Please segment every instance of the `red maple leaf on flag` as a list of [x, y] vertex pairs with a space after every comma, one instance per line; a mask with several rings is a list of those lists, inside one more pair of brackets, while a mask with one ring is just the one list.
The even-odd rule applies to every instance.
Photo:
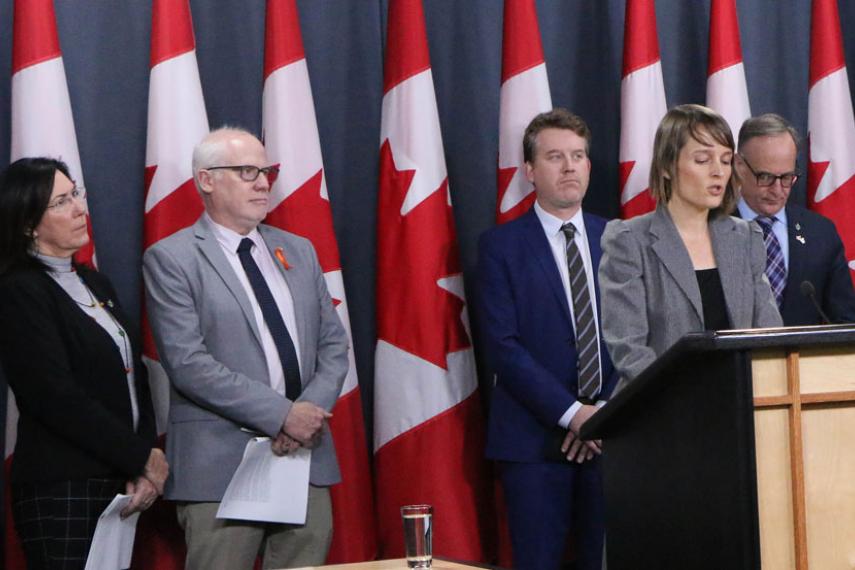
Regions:
[[635, 164], [635, 160], [628, 161], [619, 163], [619, 186], [622, 190], [624, 188], [628, 180], [632, 170]]
[[447, 354], [471, 347], [470, 341], [461, 319], [464, 301], [441, 287], [438, 280], [461, 273], [452, 213], [447, 196], [447, 181], [405, 215], [401, 215], [401, 208], [415, 173], [414, 169], [397, 171], [389, 142], [385, 140], [381, 148], [378, 217], [378, 269], [377, 284], [378, 306], [378, 338], [447, 370]]
[[[194, 180], [190, 179], [157, 203], [144, 217], [144, 247], [147, 248], [162, 239], [194, 223], [202, 213], [204, 209], [202, 201], [195, 186]], [[143, 353], [147, 356], [156, 358], [157, 353], [146, 311], [142, 312], [142, 331]], [[157, 165], [145, 167], [144, 178], [144, 189], [147, 196], [157, 169]]]
[[95, 249], [93, 227], [92, 229], [91, 215], [87, 214], [86, 218], [87, 228], [87, 232], [90, 238], [86, 245], [80, 248], [74, 255], [74, 262], [85, 265], [93, 269], [97, 269], [94, 263]]
[[[816, 202], [815, 198], [819, 184], [830, 164], [828, 161], [815, 162], [808, 160], [808, 183], [807, 192], [809, 207], [813, 210], [828, 218], [834, 223], [844, 245], [847, 261], [855, 256], [855, 232], [848, 231], [840, 222], [839, 213], [852, 211], [855, 201], [855, 176], [852, 177], [820, 202]], [[850, 269], [853, 280], [855, 283], [855, 273]]]
[[[627, 219], [650, 212], [655, 209], [656, 204], [649, 189], [645, 189], [621, 206], [622, 214], [622, 218]], [[637, 161], [633, 160], [619, 163], [619, 179], [620, 189], [624, 188]]]
[[500, 224], [517, 218], [527, 212], [535, 200], [535, 195], [534, 191], [525, 196], [523, 200], [506, 212], [501, 213], [501, 201], [504, 197], [513, 178], [519, 167], [515, 166], [504, 168], [499, 168], [498, 176], [499, 200], [496, 207], [497, 220]]
[[269, 213], [264, 223], [266, 223], [304, 237], [311, 241], [316, 250], [323, 273], [340, 269], [341, 267], [338, 247], [333, 229], [332, 213], [329, 202], [322, 197], [320, 192], [323, 170], [319, 171], [307, 180]]
[[[144, 217], [144, 247], [146, 248], [164, 238], [178, 231], [195, 223], [204, 210], [202, 201], [192, 177], [157, 203]], [[144, 176], [145, 194], [147, 196], [158, 165], [146, 167]]]

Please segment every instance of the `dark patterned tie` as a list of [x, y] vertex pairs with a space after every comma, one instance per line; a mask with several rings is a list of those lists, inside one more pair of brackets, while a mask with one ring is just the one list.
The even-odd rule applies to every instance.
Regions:
[[285, 376], [286, 397], [291, 400], [296, 400], [301, 392], [301, 380], [298, 359], [293, 342], [273, 296], [259, 268], [251, 255], [252, 240], [248, 238], [243, 238], [240, 243], [237, 252], [242, 265], [250, 283], [278, 352]]
[[775, 217], [758, 216], [754, 219], [760, 226], [763, 232], [767, 255], [766, 272], [769, 281], [779, 309], [782, 303], [783, 293], [786, 283], [786, 269], [782, 249], [779, 241], [772, 229], [772, 227], [776, 220]]
[[580, 252], [574, 240], [576, 229], [572, 223], [568, 222], [561, 227], [566, 239], [566, 252], [575, 323], [578, 375], [578, 396], [593, 401], [601, 388], [601, 376], [597, 330], [586, 273]]

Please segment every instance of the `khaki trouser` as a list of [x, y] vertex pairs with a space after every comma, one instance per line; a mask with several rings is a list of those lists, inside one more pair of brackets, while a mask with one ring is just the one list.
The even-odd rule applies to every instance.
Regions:
[[195, 502], [179, 503], [177, 507], [178, 522], [184, 531], [187, 547], [186, 570], [251, 570], [258, 555], [263, 555], [263, 569], [269, 569], [323, 565], [332, 540], [332, 512], [329, 488], [309, 486], [307, 517], [305, 525], [280, 524], [216, 519], [219, 502]]

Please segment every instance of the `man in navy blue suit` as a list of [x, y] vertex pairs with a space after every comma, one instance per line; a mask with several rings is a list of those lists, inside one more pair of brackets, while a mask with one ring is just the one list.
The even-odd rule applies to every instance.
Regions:
[[561, 108], [536, 116], [526, 129], [523, 144], [526, 178], [535, 185], [535, 206], [518, 219], [490, 230], [481, 237], [479, 255], [479, 296], [484, 338], [495, 379], [488, 428], [487, 457], [497, 460], [508, 510], [515, 568], [546, 570], [561, 567], [570, 530], [574, 532], [578, 569], [601, 569], [604, 534], [604, 515], [600, 463], [600, 442], [580, 440], [579, 430], [613, 391], [617, 378], [599, 333], [600, 318], [597, 290], [597, 270], [601, 255], [600, 240], [606, 220], [581, 211], [582, 202], [588, 187], [591, 168], [589, 157], [590, 131], [582, 119]]
[[[804, 281], [811, 283], [817, 302], [832, 323], [855, 322], [855, 293], [841, 240], [832, 221], [803, 207], [787, 204], [791, 189], [799, 176], [796, 163], [799, 136], [794, 128], [781, 116], [770, 113], [747, 119], [740, 129], [735, 166], [741, 180], [741, 197], [737, 212], [743, 219], [756, 220], [763, 230], [769, 256], [767, 271], [785, 325], [792, 326], [821, 324], [823, 318], [801, 289]], [[783, 269], [774, 270], [776, 255]]]

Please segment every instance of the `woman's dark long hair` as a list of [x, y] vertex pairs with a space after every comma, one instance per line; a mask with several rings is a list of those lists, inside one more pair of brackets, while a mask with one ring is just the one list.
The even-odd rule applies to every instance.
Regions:
[[34, 230], [39, 224], [46, 211], [53, 189], [55, 177], [57, 170], [70, 178], [68, 167], [63, 161], [49, 158], [38, 157], [20, 159], [9, 165], [0, 179], [0, 275], [14, 269], [29, 267], [44, 268], [43, 264], [34, 255]]

